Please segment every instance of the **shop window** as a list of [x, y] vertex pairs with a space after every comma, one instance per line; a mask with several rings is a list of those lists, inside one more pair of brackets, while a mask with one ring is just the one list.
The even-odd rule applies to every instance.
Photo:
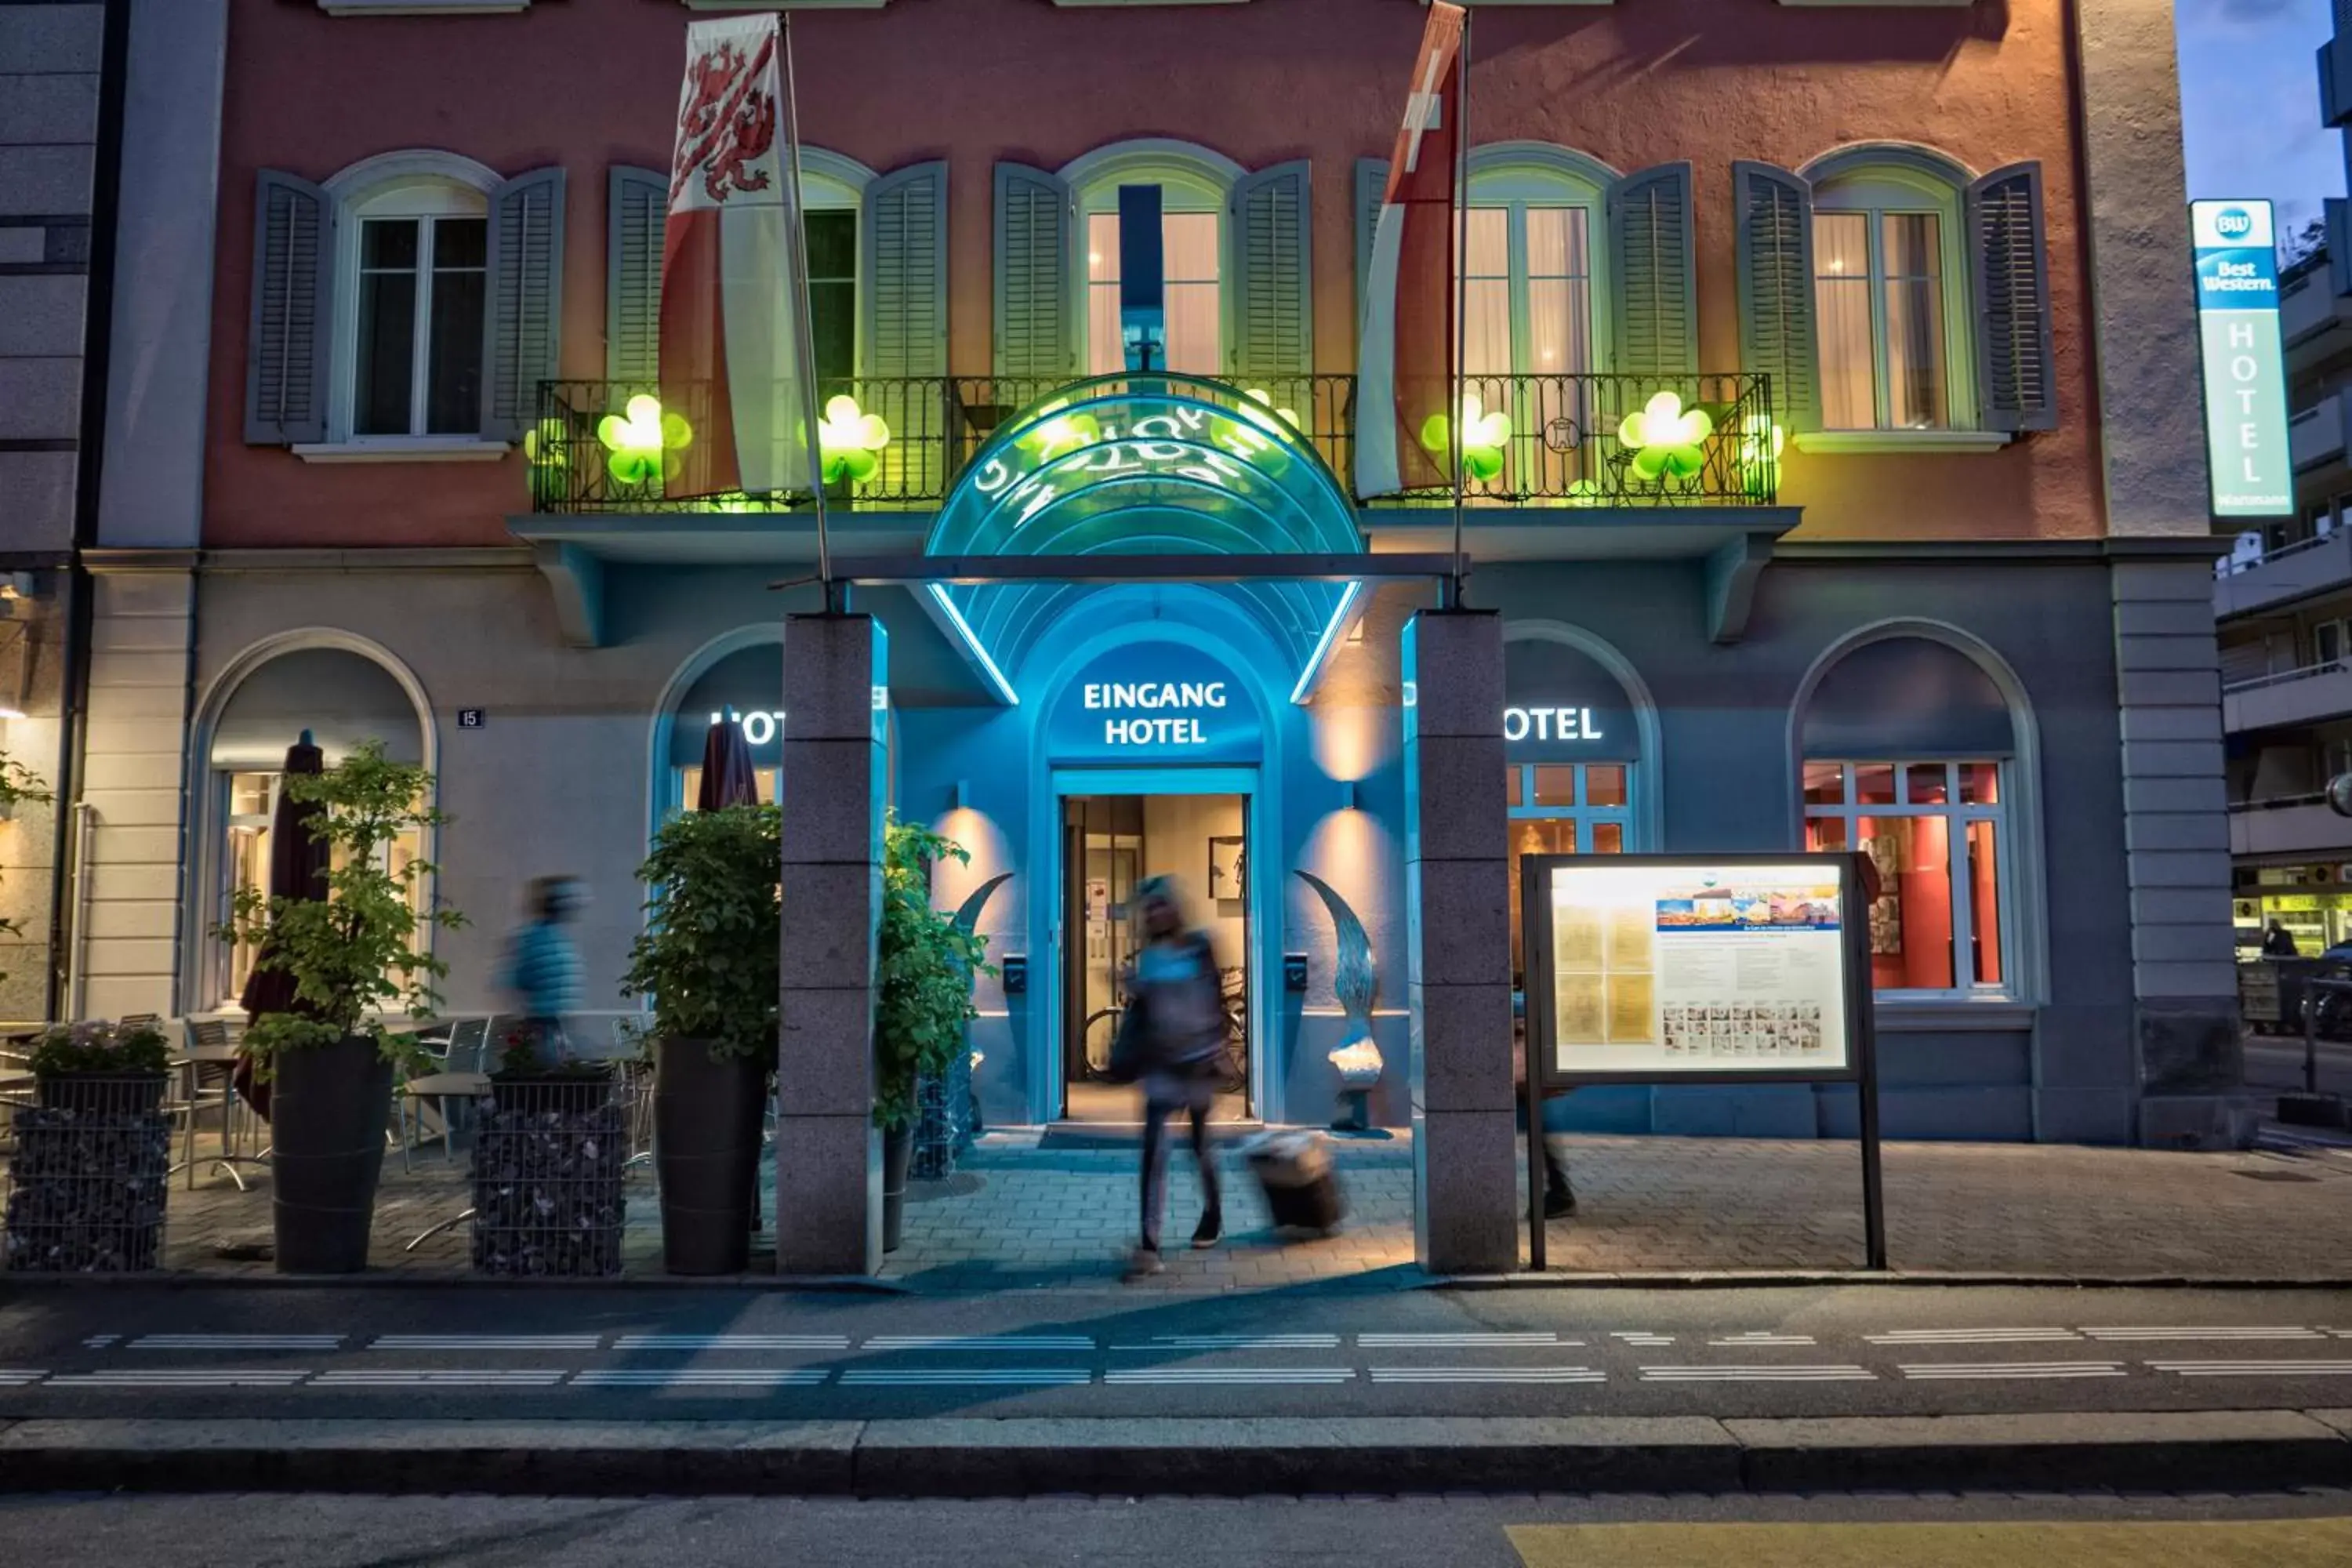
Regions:
[[1809, 762], [1803, 771], [1806, 847], [1816, 852], [1864, 853], [1877, 871], [1878, 893], [1869, 909], [1873, 982], [1879, 992], [1960, 994], [2005, 994], [2010, 983], [2005, 899], [2011, 839], [2002, 765], [1999, 761]]
[[1507, 766], [1507, 813], [1512, 860], [1509, 892], [1514, 974], [1522, 973], [1521, 901], [1517, 861], [1524, 856], [1553, 854], [1621, 854], [1632, 847], [1632, 764], [1615, 762], [1585, 763], [1514, 763]]
[[740, 648], [719, 658], [693, 683], [671, 714], [666, 765], [656, 779], [656, 800], [664, 816], [696, 809], [703, 775], [703, 763], [714, 726], [732, 725], [745, 743], [760, 802], [772, 805], [781, 800], [783, 716], [782, 709], [782, 656], [780, 644], [764, 643]]

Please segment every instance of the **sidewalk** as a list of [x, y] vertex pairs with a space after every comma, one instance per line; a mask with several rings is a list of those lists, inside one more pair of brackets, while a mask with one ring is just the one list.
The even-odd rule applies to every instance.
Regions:
[[[2053, 1146], [1891, 1143], [1885, 1150], [1890, 1259], [1896, 1271], [2083, 1279], [2326, 1279], [2352, 1275], [2352, 1159], [2339, 1152], [2204, 1154]], [[1580, 1214], [1549, 1228], [1550, 1268], [1560, 1274], [1859, 1270], [1863, 1257], [1859, 1155], [1853, 1143], [1768, 1141], [1588, 1138], [1569, 1142]], [[949, 1182], [914, 1184], [906, 1212], [905, 1245], [883, 1267], [885, 1280], [924, 1290], [1112, 1284], [1135, 1230], [1135, 1151], [1124, 1148], [1041, 1148], [1036, 1131], [990, 1133]], [[1409, 1270], [1412, 1258], [1410, 1141], [1339, 1143], [1350, 1219], [1337, 1237], [1302, 1240], [1274, 1235], [1249, 1173], [1227, 1156], [1228, 1242], [1204, 1254], [1171, 1247], [1168, 1271], [1141, 1288], [1167, 1291], [1252, 1290]], [[270, 1210], [266, 1170], [248, 1173], [249, 1193], [215, 1175], [171, 1190], [167, 1268], [217, 1278], [267, 1278]], [[373, 1268], [410, 1278], [448, 1279], [467, 1274], [469, 1239], [461, 1224], [407, 1253], [403, 1246], [426, 1226], [458, 1214], [468, 1201], [465, 1166], [425, 1158], [412, 1175], [388, 1168], [374, 1227]], [[625, 1266], [630, 1278], [659, 1276], [658, 1208], [648, 1172], [631, 1184]], [[1188, 1237], [1200, 1204], [1189, 1157], [1178, 1154], [1167, 1230], [1172, 1243]], [[768, 1270], [772, 1252], [754, 1254], [753, 1271]]]

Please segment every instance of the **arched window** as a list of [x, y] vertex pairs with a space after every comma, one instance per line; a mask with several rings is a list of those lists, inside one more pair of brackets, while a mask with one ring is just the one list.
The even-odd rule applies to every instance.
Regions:
[[1801, 716], [1801, 785], [1807, 848], [1818, 851], [1859, 852], [1869, 857], [1879, 887], [1869, 914], [1873, 981], [1879, 993], [1944, 996], [2009, 995], [2015, 988], [2014, 862], [2019, 851], [2011, 815], [2019, 739], [2009, 702], [1990, 674], [1965, 653], [1927, 637], [1897, 636], [1863, 644], [1838, 658], [1817, 681]]
[[1832, 430], [1933, 430], [1975, 427], [1977, 421], [1968, 237], [1964, 222], [1968, 171], [1936, 154], [1909, 148], [1862, 148], [1823, 159], [1807, 171], [1812, 182], [1812, 245], [1822, 428]]
[[851, 384], [858, 371], [860, 215], [866, 189], [875, 177], [873, 170], [851, 159], [816, 148], [803, 148], [801, 156], [804, 238], [809, 277], [810, 325], [814, 367], [821, 396], [855, 389]]
[[1602, 369], [1598, 343], [1606, 341], [1605, 196], [1615, 171], [1581, 154], [1545, 145], [1508, 143], [1477, 149], [1472, 154], [1463, 286], [1465, 370], [1472, 377], [1576, 375]]
[[337, 208], [334, 298], [339, 303], [331, 426], [337, 438], [474, 437], [482, 427], [489, 195], [500, 183], [494, 171], [454, 154], [421, 151], [369, 160], [337, 175], [326, 187]]
[[1504, 726], [1514, 974], [1520, 973], [1518, 859], [1537, 854], [1619, 854], [1651, 849], [1644, 795], [1645, 701], [1628, 691], [1624, 681], [1585, 646], [1534, 628], [1515, 628], [1505, 643], [1506, 702]]
[[780, 799], [782, 727], [782, 645], [766, 642], [737, 649], [715, 661], [681, 697], [672, 716], [665, 773], [664, 813], [695, 809], [710, 728], [718, 723], [739, 726], [749, 749], [761, 802], [772, 803]]
[[[215, 825], [205, 878], [205, 931], [224, 921], [240, 889], [268, 889], [273, 827], [288, 752], [308, 730], [331, 767], [363, 741], [379, 740], [394, 761], [423, 765], [428, 760], [425, 737], [416, 704], [400, 680], [377, 660], [343, 647], [299, 647], [266, 659], [236, 681], [212, 728], [204, 776], [209, 818]], [[193, 1005], [198, 1007], [234, 1007], [258, 953], [246, 943], [208, 943], [209, 961], [197, 966]], [[427, 852], [418, 835], [410, 833], [388, 847], [394, 868]], [[414, 889], [420, 900], [431, 896], [420, 882]]]
[[1122, 143], [1087, 154], [1059, 171], [1075, 201], [1084, 271], [1082, 363], [1088, 375], [1114, 373], [1125, 367], [1118, 299], [1119, 249], [1118, 186], [1153, 183], [1160, 187], [1167, 369], [1216, 378], [1226, 374], [1225, 270], [1227, 207], [1234, 185], [1244, 173], [1241, 166], [1210, 150], [1178, 142], [1155, 140]]

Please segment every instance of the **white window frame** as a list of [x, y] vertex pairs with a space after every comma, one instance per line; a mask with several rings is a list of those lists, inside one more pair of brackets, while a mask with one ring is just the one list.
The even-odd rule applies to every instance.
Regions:
[[[1949, 958], [1956, 984], [1949, 987], [1893, 987], [1873, 990], [1879, 1001], [2017, 1000], [2023, 994], [2019, 983], [2019, 885], [2015, 875], [2017, 816], [2011, 811], [2014, 769], [2010, 758], [1912, 757], [1908, 758], [1806, 758], [1797, 784], [1806, 826], [1822, 819], [1841, 821], [1849, 851], [1859, 847], [1858, 820], [1941, 818], [1947, 823], [1947, 863], [1951, 931]], [[2001, 981], [1984, 984], [1963, 978], [1974, 973], [1965, 942], [1974, 941], [1973, 882], [1969, 874], [1967, 824], [1990, 821], [1995, 828], [1994, 884], [1999, 904], [1995, 931]], [[1803, 770], [1828, 765], [1842, 769], [1841, 804], [1832, 805], [1806, 801]], [[1990, 804], [1961, 804], [1961, 769], [1987, 763], [1995, 767], [1997, 800]], [[1897, 800], [1891, 804], [1862, 804], [1857, 801], [1859, 772], [1882, 767], [1893, 768]], [[1945, 803], [1909, 803], [1910, 769], [1937, 765], [1945, 770]]]
[[[1503, 207], [1508, 214], [1508, 260], [1511, 302], [1511, 374], [1533, 376], [1606, 373], [1610, 368], [1613, 320], [1606, 206], [1607, 187], [1616, 175], [1607, 166], [1569, 150], [1507, 145], [1473, 150], [1468, 196], [1471, 209]], [[1526, 215], [1530, 208], [1580, 208], [1584, 216], [1584, 274], [1591, 361], [1582, 373], [1567, 366], [1549, 371], [1528, 363], [1532, 335]]]
[[[475, 160], [438, 150], [408, 150], [379, 155], [352, 164], [331, 178], [324, 186], [336, 212], [331, 365], [329, 407], [329, 439], [324, 448], [297, 448], [298, 454], [433, 452], [479, 447], [494, 457], [507, 450], [505, 443], [483, 442], [478, 431], [424, 434], [417, 430], [425, 385], [421, 372], [413, 382], [411, 431], [404, 436], [354, 436], [361, 261], [361, 226], [369, 218], [478, 217], [488, 222], [489, 197], [502, 181], [495, 171]], [[420, 274], [414, 342], [420, 355], [429, 336], [430, 250], [420, 235]]]
[[[1600, 825], [1615, 825], [1621, 828], [1621, 847], [1617, 853], [1631, 854], [1643, 852], [1634, 803], [1639, 797], [1638, 763], [1601, 757], [1590, 762], [1548, 761], [1507, 763], [1510, 772], [1519, 776], [1519, 805], [1507, 807], [1507, 819], [1513, 823], [1528, 820], [1568, 821], [1576, 824], [1576, 854], [1603, 853], [1592, 848], [1593, 828]], [[1575, 770], [1575, 800], [1570, 805], [1535, 805], [1536, 769], [1565, 766]], [[1624, 773], [1623, 799], [1615, 805], [1594, 805], [1588, 803], [1589, 768], [1619, 767]], [[1511, 858], [1518, 858], [1515, 847]]]
[[1069, 184], [1075, 213], [1068, 265], [1076, 327], [1078, 365], [1090, 375], [1093, 354], [1088, 232], [1092, 216], [1117, 213], [1119, 184], [1157, 183], [1161, 188], [1163, 217], [1180, 214], [1215, 214], [1220, 366], [1211, 374], [1219, 379], [1231, 374], [1234, 351], [1230, 200], [1234, 188], [1247, 172], [1238, 163], [1197, 144], [1167, 139], [1147, 139], [1116, 143], [1082, 155], [1056, 172]]
[[[1965, 225], [1966, 170], [1939, 174], [1924, 153], [1915, 160], [1840, 163], [1834, 173], [1820, 177], [1812, 189], [1813, 223], [1834, 214], [1865, 216], [1870, 274], [1874, 423], [1865, 426], [1836, 426], [1836, 433], [1870, 433], [1927, 439], [1982, 429], [1976, 384], [1973, 268]], [[1928, 214], [1937, 217], [1942, 309], [1944, 426], [1928, 427], [1899, 426], [1889, 423], [1883, 220], [1888, 216]], [[1823, 385], [1832, 378], [1825, 357], [1816, 368]], [[1818, 302], [1819, 255], [1814, 277], [1806, 280]], [[1827, 336], [1817, 333], [1817, 353], [1826, 354]]]

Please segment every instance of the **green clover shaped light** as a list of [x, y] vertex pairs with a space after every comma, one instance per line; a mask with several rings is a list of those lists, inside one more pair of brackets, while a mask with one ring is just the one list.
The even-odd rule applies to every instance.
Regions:
[[823, 480], [828, 484], [845, 478], [855, 483], [869, 480], [879, 471], [878, 455], [888, 444], [892, 435], [886, 422], [878, 416], [863, 413], [854, 396], [837, 395], [828, 400], [818, 426]]
[[[1262, 388], [1250, 388], [1245, 391], [1245, 403], [1236, 410], [1253, 422], [1269, 429], [1275, 428], [1268, 422], [1269, 417], [1279, 420], [1295, 430], [1300, 425], [1295, 410], [1276, 406], [1272, 394]], [[1250, 402], [1257, 405], [1255, 408], [1249, 406]]]
[[1749, 496], [1768, 500], [1776, 493], [1786, 434], [1783, 428], [1763, 413], [1750, 413], [1741, 423], [1738, 451], [1744, 489]]
[[607, 468], [614, 479], [625, 484], [650, 484], [675, 475], [683, 465], [677, 454], [691, 444], [692, 431], [684, 416], [664, 412], [656, 396], [641, 394], [628, 399], [623, 415], [607, 415], [597, 425], [598, 438], [608, 450]]
[[1099, 421], [1089, 413], [1062, 414], [1069, 405], [1067, 399], [1059, 399], [1044, 405], [1037, 412], [1040, 422], [1016, 438], [1015, 447], [1030, 458], [1034, 465], [1043, 465], [1060, 456], [1095, 445], [1102, 439]]
[[[1499, 478], [1505, 464], [1505, 448], [1511, 434], [1511, 422], [1503, 412], [1486, 413], [1478, 395], [1465, 391], [1461, 403], [1462, 459], [1465, 478], [1483, 483]], [[1444, 456], [1449, 452], [1451, 433], [1444, 414], [1434, 414], [1424, 421], [1419, 434], [1422, 446], [1433, 455]]]
[[1621, 424], [1617, 437], [1633, 451], [1632, 470], [1635, 479], [1652, 483], [1667, 475], [1685, 480], [1696, 475], [1705, 464], [1700, 446], [1714, 431], [1713, 420], [1701, 409], [1684, 410], [1678, 394], [1663, 390], [1651, 397], [1643, 409], [1628, 416]]
[[559, 416], [548, 416], [540, 420], [534, 428], [525, 433], [522, 445], [527, 463], [535, 467], [552, 468], [568, 468], [569, 458], [565, 420]]

